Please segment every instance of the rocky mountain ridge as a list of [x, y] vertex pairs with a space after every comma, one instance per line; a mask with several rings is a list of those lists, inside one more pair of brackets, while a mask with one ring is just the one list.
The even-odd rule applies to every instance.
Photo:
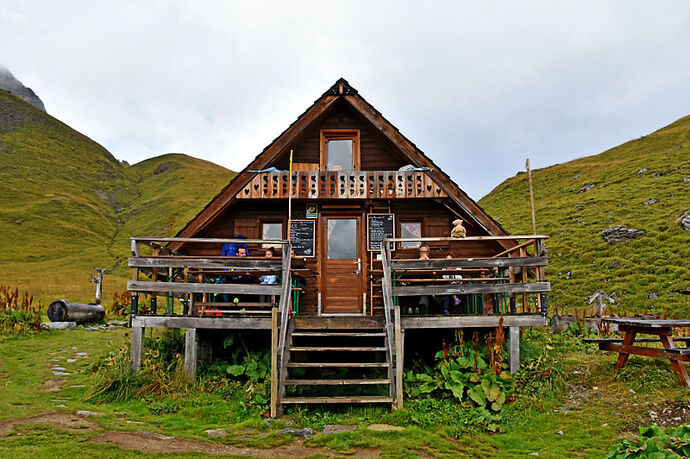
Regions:
[[42, 101], [31, 88], [27, 87], [23, 84], [4, 66], [0, 63], [0, 89], [7, 91], [33, 105], [42, 111], [46, 112], [44, 104]]

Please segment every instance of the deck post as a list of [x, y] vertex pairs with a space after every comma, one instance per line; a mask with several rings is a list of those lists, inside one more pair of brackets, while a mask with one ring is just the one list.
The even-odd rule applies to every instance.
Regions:
[[187, 328], [185, 334], [185, 360], [184, 369], [186, 378], [190, 380], [194, 380], [196, 376], [197, 363], [198, 357], [198, 349], [197, 328]]
[[400, 361], [403, 368], [404, 368], [404, 364], [405, 358], [404, 360], [405, 340], [405, 330], [401, 328], [400, 332], [401, 334], [401, 340], [400, 357]]
[[509, 348], [509, 356], [510, 370], [511, 374], [515, 374], [519, 371], [520, 363], [520, 327], [517, 326], [513, 327], [509, 327], [509, 338], [508, 342]]
[[394, 323], [395, 345], [395, 399], [393, 409], [399, 409], [403, 407], [403, 379], [402, 340], [400, 314], [400, 306], [396, 306], [393, 308], [394, 312]]
[[131, 368], [133, 371], [137, 371], [140, 369], [143, 350], [144, 335], [145, 327], [134, 327], [134, 325], [131, 329], [131, 343], [130, 356]]
[[271, 389], [270, 412], [271, 417], [274, 418], [278, 417], [278, 310], [275, 306], [271, 312]]

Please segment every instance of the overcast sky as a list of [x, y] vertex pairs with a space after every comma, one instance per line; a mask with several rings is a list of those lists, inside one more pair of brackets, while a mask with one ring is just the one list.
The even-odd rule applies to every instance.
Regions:
[[475, 200], [524, 167], [527, 156], [535, 169], [600, 152], [651, 132], [690, 113], [690, 1], [507, 1], [501, 2], [333, 1], [47, 1], [0, 0], [0, 62], [41, 97], [49, 113], [105, 146], [118, 158], [132, 163], [164, 153], [183, 152], [239, 171], [341, 76], [348, 80], [360, 93], [454, 179]]

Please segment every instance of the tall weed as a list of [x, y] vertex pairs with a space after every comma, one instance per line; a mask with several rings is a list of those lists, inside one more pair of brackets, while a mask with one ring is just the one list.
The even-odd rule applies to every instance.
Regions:
[[165, 336], [157, 340], [147, 340], [147, 344], [142, 361], [140, 370], [135, 372], [131, 370], [129, 346], [124, 346], [92, 365], [90, 369], [94, 374], [92, 383], [85, 396], [85, 400], [90, 401], [104, 402], [116, 400], [123, 401], [145, 397], [172, 397], [185, 394], [194, 388], [196, 383], [188, 381], [184, 374], [184, 357], [179, 353], [181, 340], [179, 332], [173, 330]]
[[41, 316], [40, 312], [43, 308], [43, 304], [34, 302], [34, 297], [25, 292], [21, 296], [18, 288], [12, 288], [4, 285], [0, 285], [0, 334], [5, 335], [41, 331]]

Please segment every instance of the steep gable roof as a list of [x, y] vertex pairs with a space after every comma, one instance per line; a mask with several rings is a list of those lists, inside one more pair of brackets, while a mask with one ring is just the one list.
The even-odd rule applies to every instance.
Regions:
[[[323, 115], [339, 100], [343, 100], [393, 144], [416, 166], [429, 168], [428, 174], [456, 205], [465, 211], [480, 226], [491, 235], [507, 235], [506, 231], [473, 200], [459, 188], [457, 184], [392, 124], [387, 120], [370, 104], [345, 79], [340, 78], [284, 131], [259, 154], [193, 219], [178, 233], [177, 237], [193, 237], [216, 219], [234, 200], [238, 192], [249, 183], [255, 175], [255, 170], [261, 170], [275, 163], [292, 143], [301, 137], [307, 128]], [[514, 242], [506, 241], [501, 245], [512, 246]]]

